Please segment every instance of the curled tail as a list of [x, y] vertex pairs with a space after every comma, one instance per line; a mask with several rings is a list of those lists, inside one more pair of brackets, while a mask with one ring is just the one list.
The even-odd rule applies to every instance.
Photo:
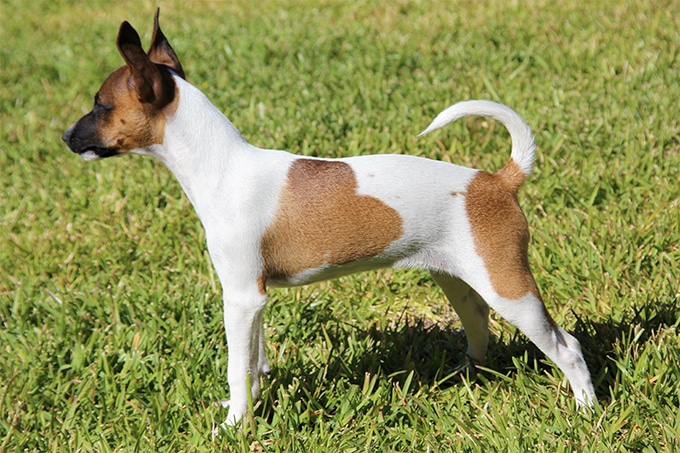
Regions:
[[517, 190], [532, 172], [535, 159], [535, 146], [531, 129], [519, 114], [507, 106], [492, 101], [480, 100], [471, 100], [457, 103], [442, 111], [419, 136], [423, 135], [440, 128], [458, 119], [469, 116], [478, 116], [489, 117], [499, 121], [508, 129], [512, 140], [512, 148], [510, 160], [502, 170], [496, 173], [505, 180], [508, 185]]

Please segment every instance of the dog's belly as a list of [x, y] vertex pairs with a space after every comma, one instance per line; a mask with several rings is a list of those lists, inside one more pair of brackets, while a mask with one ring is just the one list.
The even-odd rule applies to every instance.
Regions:
[[386, 257], [381, 258], [376, 257], [367, 259], [359, 259], [349, 263], [341, 265], [335, 265], [325, 264], [321, 266], [304, 270], [294, 275], [286, 277], [271, 277], [267, 278], [267, 286], [276, 287], [288, 287], [299, 286], [321, 281], [330, 280], [355, 273], [387, 267], [391, 267], [396, 261]]

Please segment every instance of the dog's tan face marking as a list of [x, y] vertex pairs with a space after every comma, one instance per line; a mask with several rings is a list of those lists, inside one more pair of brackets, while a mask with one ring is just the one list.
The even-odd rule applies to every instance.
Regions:
[[72, 151], [79, 154], [88, 160], [113, 156], [163, 143], [166, 116], [174, 113], [179, 103], [178, 88], [173, 78], [173, 73], [183, 78], [184, 74], [181, 64], [159, 27], [157, 10], [154, 22], [154, 32], [152, 44], [148, 54], [143, 51], [139, 36], [129, 23], [122, 22], [116, 45], [127, 65], [112, 73], [106, 80], [95, 97], [94, 108], [64, 132], [62, 138]]
[[504, 175], [500, 173], [492, 174], [485, 172], [479, 172], [468, 186], [466, 197], [466, 208], [474, 239], [475, 249], [484, 261], [494, 289], [503, 298], [516, 300], [530, 292], [540, 299], [539, 292], [529, 267], [527, 253], [529, 238], [528, 225], [518, 203], [513, 184], [509, 184]]
[[342, 265], [359, 259], [376, 257], [403, 234], [402, 219], [396, 211], [376, 198], [357, 194], [357, 181], [352, 168], [344, 162], [306, 159], [302, 158], [295, 161], [289, 170], [286, 186], [283, 188], [276, 217], [263, 236], [261, 244], [261, 251], [265, 266], [264, 273], [266, 277], [285, 280], [303, 271], [326, 265]]
[[162, 143], [165, 129], [165, 115], [170, 114], [175, 110], [180, 96], [176, 95], [174, 101], [164, 108], [164, 113], [153, 105], [141, 102], [134, 87], [134, 82], [129, 68], [125, 66], [113, 72], [104, 83], [97, 95], [95, 106], [92, 113], [97, 116], [93, 119], [96, 121], [97, 139], [102, 147], [115, 149], [117, 154], [123, 154], [135, 149], [142, 149], [152, 145]]

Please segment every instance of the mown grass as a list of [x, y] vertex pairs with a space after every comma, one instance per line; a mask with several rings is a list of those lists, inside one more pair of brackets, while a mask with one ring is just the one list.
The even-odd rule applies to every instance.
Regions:
[[508, 324], [494, 317], [488, 366], [474, 379], [453, 372], [466, 347], [460, 325], [427, 275], [419, 271], [375, 272], [303, 288], [272, 292], [266, 322], [272, 371], [247, 429], [211, 438], [211, 429], [227, 415], [215, 402], [227, 397], [226, 372], [227, 351], [221, 320], [220, 288], [207, 255], [201, 226], [174, 178], [157, 162], [136, 156], [87, 164], [70, 154], [58, 138], [65, 127], [87, 110], [103, 78], [122, 63], [114, 44], [119, 22], [130, 19], [148, 44], [155, 4], [144, 2], [7, 1], [0, 3], [0, 384], [0, 451], [672, 451], [680, 447], [679, 220], [680, 21], [677, 1], [651, 2], [614, 1], [594, 6], [586, 2], [459, 2], [449, 5], [407, 0], [388, 3], [368, 1], [161, 2], [163, 24], [192, 82], [205, 91], [253, 144], [321, 156], [400, 152], [437, 158], [486, 169], [499, 169], [510, 153], [507, 133], [495, 123], [472, 118], [423, 139], [414, 139], [436, 113], [457, 100], [488, 97], [511, 105], [533, 126], [538, 146], [537, 169], [520, 194], [534, 234], [530, 258], [549, 309], [558, 321], [581, 340], [601, 402], [591, 414], [577, 411], [562, 374]]

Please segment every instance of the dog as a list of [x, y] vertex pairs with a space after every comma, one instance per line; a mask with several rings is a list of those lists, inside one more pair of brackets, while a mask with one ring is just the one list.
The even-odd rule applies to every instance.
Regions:
[[160, 28], [158, 9], [155, 15], [151, 47], [144, 53], [138, 33], [127, 21], [121, 24], [116, 45], [126, 64], [109, 75], [96, 95], [93, 109], [66, 130], [62, 138], [69, 148], [87, 161], [130, 153], [150, 155], [160, 159], [178, 179], [205, 228], [208, 250], [223, 288], [224, 322], [229, 351], [228, 380], [231, 395], [226, 425], [238, 425], [248, 410], [248, 391], [254, 400], [260, 393], [260, 377], [271, 372], [265, 353], [263, 318], [268, 288], [302, 285], [366, 270], [385, 267], [428, 269], [460, 317], [468, 342], [467, 355], [472, 363], [483, 363], [487, 349], [489, 306], [521, 331], [566, 374], [579, 406], [592, 406], [596, 399], [591, 377], [578, 341], [555, 323], [546, 310], [528, 263], [529, 228], [517, 200], [517, 192], [534, 167], [535, 147], [531, 130], [518, 113], [499, 103], [476, 100], [457, 103], [441, 112], [420, 135], [426, 134], [465, 116], [485, 116], [501, 122], [510, 132], [512, 144], [509, 162], [496, 174], [409, 155], [370, 155], [333, 159], [305, 157], [278, 150], [266, 150], [251, 145], [203, 93], [186, 81], [182, 64]]

